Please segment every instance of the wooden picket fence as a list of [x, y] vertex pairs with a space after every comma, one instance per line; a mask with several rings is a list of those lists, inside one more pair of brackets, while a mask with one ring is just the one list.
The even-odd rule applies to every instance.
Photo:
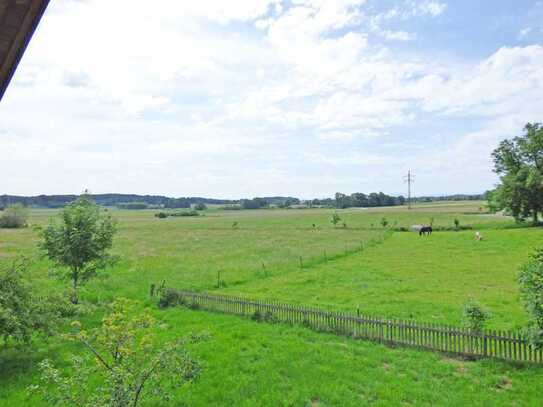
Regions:
[[399, 345], [437, 351], [472, 358], [490, 357], [518, 362], [543, 363], [543, 351], [534, 349], [520, 333], [508, 331], [486, 330], [478, 334], [467, 329], [447, 325], [371, 317], [358, 313], [354, 314], [343, 312], [324, 310], [317, 307], [284, 304], [274, 301], [252, 300], [231, 296], [162, 289], [162, 298], [168, 298], [167, 306], [182, 305], [195, 309], [247, 316], [262, 322], [278, 322], [304, 326], [317, 331], [330, 332], [359, 339], [365, 339], [389, 345]]

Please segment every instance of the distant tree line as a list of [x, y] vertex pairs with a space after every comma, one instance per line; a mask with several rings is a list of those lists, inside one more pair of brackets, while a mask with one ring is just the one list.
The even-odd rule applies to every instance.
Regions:
[[366, 194], [357, 192], [350, 195], [337, 192], [335, 198], [317, 199], [310, 201], [311, 206], [327, 206], [341, 209], [353, 207], [369, 207], [392, 206], [405, 205], [406, 199], [402, 196], [393, 196], [382, 193], [384, 192]]
[[[192, 204], [197, 204], [201, 203], [222, 205], [227, 204], [237, 204], [240, 200], [232, 200], [216, 199], [200, 197], [188, 197], [174, 198], [157, 195], [115, 194], [92, 194], [87, 196], [96, 203], [102, 206], [116, 206], [134, 203], [145, 204], [152, 207], [179, 208], [190, 208]], [[79, 195], [42, 195], [29, 197], [25, 196], [0, 195], [0, 209], [1, 209], [13, 204], [19, 203], [27, 207], [56, 208], [60, 208], [77, 199]]]
[[425, 202], [448, 201], [474, 201], [485, 200], [488, 194], [484, 193], [485, 194], [461, 194], [438, 196], [424, 196], [420, 197], [412, 198], [412, 202]]

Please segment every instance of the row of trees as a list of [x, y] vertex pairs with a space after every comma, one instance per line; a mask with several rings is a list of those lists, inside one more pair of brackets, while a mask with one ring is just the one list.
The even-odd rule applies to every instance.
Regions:
[[[158, 195], [117, 194], [84, 194], [100, 205], [105, 206], [114, 206], [131, 203], [143, 203], [153, 207], [178, 208], [188, 208], [195, 204], [201, 203], [225, 205], [226, 204], [236, 204], [240, 201], [232, 200], [207, 198], [203, 197], [184, 197], [174, 198]], [[59, 208], [63, 207], [77, 199], [78, 195], [43, 195], [30, 197], [24, 196], [4, 195], [0, 195], [0, 209], [18, 203], [28, 207]]]
[[335, 194], [334, 200], [330, 198], [324, 199], [315, 199], [310, 202], [312, 206], [326, 206], [335, 207], [340, 209], [354, 207], [371, 207], [392, 206], [403, 205], [406, 203], [406, 199], [402, 196], [392, 196], [382, 193], [384, 192], [366, 194], [362, 193], [355, 193], [348, 195], [339, 192]]

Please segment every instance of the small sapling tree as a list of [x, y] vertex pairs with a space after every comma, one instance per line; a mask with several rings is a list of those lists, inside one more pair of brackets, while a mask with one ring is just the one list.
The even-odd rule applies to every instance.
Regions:
[[85, 196], [83, 196], [63, 209], [60, 214], [61, 223], [50, 223], [42, 232], [42, 240], [40, 247], [48, 258], [58, 266], [57, 274], [61, 277], [71, 281], [72, 289], [71, 299], [72, 303], [77, 304], [79, 299], [78, 290], [80, 286], [96, 275], [97, 271], [103, 269], [111, 262], [112, 258], [108, 252], [112, 245], [113, 237], [116, 231], [116, 226], [110, 215], [102, 212], [98, 206]]
[[528, 262], [521, 267], [520, 273], [518, 279], [520, 287], [521, 296], [525, 308], [529, 315], [530, 320], [530, 324], [527, 330], [532, 345], [538, 349], [543, 349], [543, 248], [538, 248], [532, 255]]
[[484, 328], [486, 323], [490, 317], [489, 312], [481, 305], [477, 302], [473, 300], [469, 300], [465, 305], [463, 311], [463, 323], [466, 328], [473, 332], [478, 334], [482, 332]]
[[88, 351], [90, 358], [74, 357], [72, 361], [73, 371], [66, 376], [47, 359], [40, 363], [41, 384], [30, 386], [29, 391], [42, 397], [49, 406], [110, 406], [119, 407], [138, 406], [143, 400], [151, 398], [150, 405], [155, 405], [160, 402], [170, 405], [173, 390], [197, 379], [201, 370], [200, 363], [192, 358], [186, 347], [187, 344], [200, 341], [204, 336], [192, 336], [167, 344], [158, 350], [154, 345], [154, 335], [160, 327], [149, 312], [137, 313], [135, 303], [125, 299], [118, 299], [112, 304], [111, 311], [103, 318], [101, 327], [89, 332], [81, 329], [80, 323], [76, 322], [72, 324], [75, 331], [67, 336]]
[[336, 228], [337, 224], [341, 221], [341, 219], [338, 213], [336, 212], [334, 212], [331, 217], [330, 221]]
[[459, 230], [460, 222], [458, 218], [455, 218], [454, 221], [455, 230]]

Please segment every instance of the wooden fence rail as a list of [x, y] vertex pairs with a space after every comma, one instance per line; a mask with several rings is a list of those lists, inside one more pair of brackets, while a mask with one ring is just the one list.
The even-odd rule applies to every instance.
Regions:
[[366, 339], [390, 345], [400, 345], [437, 351], [469, 357], [490, 357], [519, 362], [543, 363], [543, 351], [533, 348], [519, 332], [488, 330], [479, 333], [463, 328], [447, 325], [377, 318], [363, 315], [358, 312], [354, 314], [325, 310], [314, 307], [284, 304], [274, 301], [250, 300], [239, 297], [163, 289], [163, 296], [168, 298], [168, 305], [184, 305], [191, 308], [252, 317], [254, 320], [269, 322], [279, 322], [304, 326], [319, 331], [330, 332], [359, 339]]

